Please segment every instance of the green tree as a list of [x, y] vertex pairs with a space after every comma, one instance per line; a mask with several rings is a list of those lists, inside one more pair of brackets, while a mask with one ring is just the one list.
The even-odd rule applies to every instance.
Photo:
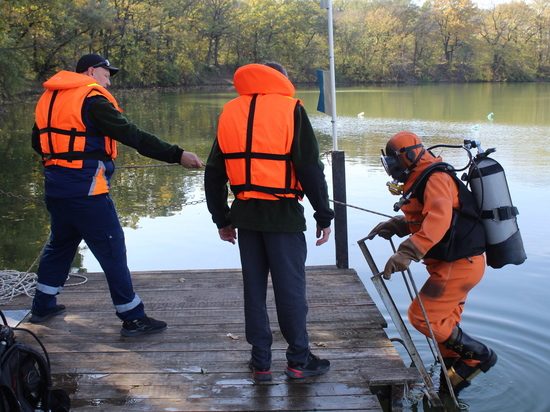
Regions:
[[478, 10], [471, 0], [428, 0], [426, 3], [432, 12], [432, 18], [436, 23], [438, 30], [438, 35], [445, 64], [445, 69], [449, 76], [453, 76], [455, 70], [465, 61], [455, 62], [456, 54], [461, 50], [466, 49], [472, 40], [476, 25], [476, 18]]
[[[314, 69], [327, 66], [327, 16], [317, 0], [0, 0], [0, 99], [31, 89], [38, 89], [38, 84], [59, 69], [72, 69], [79, 55], [97, 51], [122, 68], [114, 84], [122, 87], [183, 86], [213, 82], [224, 83], [238, 65], [275, 59], [287, 67], [295, 81], [313, 81]], [[338, 80], [353, 82], [464, 81], [485, 80], [493, 81], [550, 80], [550, 5], [547, 0], [511, 1], [488, 10], [478, 10], [471, 0], [426, 0], [421, 7], [414, 0], [334, 0], [334, 29], [335, 59]]]
[[533, 41], [536, 37], [536, 30], [534, 22], [534, 12], [524, 3], [500, 4], [487, 13], [481, 27], [480, 34], [486, 43], [491, 57], [490, 67], [491, 71], [491, 80], [495, 81], [518, 80], [528, 80], [533, 78], [537, 69], [535, 61], [529, 62], [528, 55], [532, 53]]
[[532, 6], [535, 15], [534, 17], [535, 35], [533, 39], [534, 43], [534, 52], [536, 56], [537, 72], [537, 78], [550, 78], [550, 3], [546, 0], [534, 0]]

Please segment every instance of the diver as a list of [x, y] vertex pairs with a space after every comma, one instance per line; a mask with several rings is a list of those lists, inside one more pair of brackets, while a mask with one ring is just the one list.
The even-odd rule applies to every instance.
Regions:
[[[478, 206], [473, 195], [457, 177], [452, 167], [426, 149], [417, 135], [407, 131], [402, 131], [391, 137], [382, 153], [382, 161], [387, 173], [395, 179], [389, 191], [402, 190], [403, 196], [394, 209], [403, 211], [404, 215], [399, 215], [380, 223], [372, 229], [367, 238], [372, 239], [377, 235], [389, 240], [394, 235], [401, 237], [410, 236], [400, 244], [396, 252], [388, 259], [383, 272], [384, 278], [389, 279], [392, 273], [406, 270], [412, 261], [423, 261], [430, 276], [408, 309], [408, 316], [412, 325], [424, 335], [430, 336], [429, 326], [433, 332], [444, 361], [445, 367], [455, 394], [470, 385], [473, 378], [481, 372], [486, 372], [497, 363], [497, 354], [483, 343], [471, 337], [461, 329], [459, 324], [468, 294], [482, 279], [486, 267], [485, 254], [485, 231], [480, 219]], [[440, 391], [444, 392], [448, 389], [441, 370]], [[420, 297], [427, 313], [427, 320], [423, 315], [419, 301]]]

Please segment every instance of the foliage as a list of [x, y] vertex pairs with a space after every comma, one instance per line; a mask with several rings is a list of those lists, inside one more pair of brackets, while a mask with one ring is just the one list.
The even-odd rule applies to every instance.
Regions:
[[[59, 69], [72, 69], [80, 55], [91, 52], [101, 53], [122, 69], [116, 80], [116, 85], [128, 87], [181, 86], [217, 83], [226, 84], [235, 68], [245, 63], [275, 60], [286, 66], [293, 80], [300, 82], [312, 82], [315, 69], [328, 66], [326, 10], [321, 8], [316, 0], [0, 0], [0, 99], [22, 92], [38, 89], [37, 85]], [[547, 0], [515, 1], [481, 10], [470, 0], [427, 0], [421, 5], [409, 0], [334, 0], [335, 62], [339, 81], [354, 82], [476, 81], [515, 81], [550, 80], [550, 6]]]

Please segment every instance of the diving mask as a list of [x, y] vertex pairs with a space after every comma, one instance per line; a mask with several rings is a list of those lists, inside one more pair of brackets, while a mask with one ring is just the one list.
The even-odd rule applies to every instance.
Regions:
[[408, 174], [408, 169], [404, 168], [399, 159], [397, 154], [393, 155], [386, 155], [382, 149], [380, 159], [386, 173], [390, 176], [396, 181], [404, 182]]

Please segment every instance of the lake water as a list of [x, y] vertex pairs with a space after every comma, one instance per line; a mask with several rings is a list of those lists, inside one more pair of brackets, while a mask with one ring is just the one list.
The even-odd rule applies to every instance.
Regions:
[[[469, 411], [550, 411], [550, 398], [547, 394], [550, 366], [550, 258], [548, 210], [550, 178], [547, 167], [550, 162], [550, 84], [493, 85], [477, 84], [358, 88], [340, 89], [337, 94], [338, 124], [338, 147], [346, 156], [347, 201], [352, 205], [390, 215], [396, 198], [386, 190], [387, 177], [379, 162], [380, 150], [392, 134], [407, 129], [419, 134], [428, 146], [440, 143], [461, 144], [464, 138], [481, 140], [483, 148], [495, 147], [497, 151], [491, 156], [505, 167], [512, 198], [520, 213], [518, 220], [528, 258], [521, 266], [508, 266], [497, 270], [488, 268], [482, 281], [470, 294], [465, 310], [462, 325], [465, 330], [489, 344], [499, 354], [499, 361], [491, 371], [476, 378], [473, 385], [462, 392], [460, 400], [469, 406]], [[129, 148], [122, 148], [112, 193], [125, 228], [130, 270], [233, 268], [240, 267], [237, 247], [220, 241], [204, 202], [202, 171], [188, 171], [176, 166], [156, 166], [157, 162], [141, 157]], [[38, 255], [48, 235], [48, 217], [41, 199], [42, 193], [41, 167], [30, 146], [33, 102], [5, 107], [0, 119], [0, 223], [0, 268], [27, 271]], [[115, 92], [127, 116], [141, 127], [206, 158], [215, 135], [216, 120], [223, 103], [235, 95], [229, 90], [221, 92], [167, 92], [163, 91]], [[348, 207], [349, 266], [358, 272], [370, 294], [386, 313], [370, 280], [371, 273], [356, 243], [382, 218], [374, 214]], [[317, 90], [298, 90], [309, 114], [324, 154], [333, 148], [330, 117], [316, 112]], [[316, 248], [313, 213], [306, 199], [308, 254], [307, 265], [335, 264], [334, 241]], [[403, 315], [410, 301], [401, 277], [395, 275], [388, 285]], [[391, 253], [388, 241], [376, 239], [366, 242], [380, 268]], [[101, 271], [97, 262], [84, 245], [74, 262], [75, 270]], [[445, 148], [441, 156], [457, 167], [467, 163], [465, 151]], [[427, 366], [433, 365], [433, 358], [424, 337], [410, 329]], [[427, 276], [421, 264], [412, 264], [411, 269], [418, 288]], [[323, 155], [329, 188], [332, 194], [330, 155]], [[390, 338], [397, 335], [388, 316]], [[409, 410], [422, 410], [422, 406], [412, 404]]]

